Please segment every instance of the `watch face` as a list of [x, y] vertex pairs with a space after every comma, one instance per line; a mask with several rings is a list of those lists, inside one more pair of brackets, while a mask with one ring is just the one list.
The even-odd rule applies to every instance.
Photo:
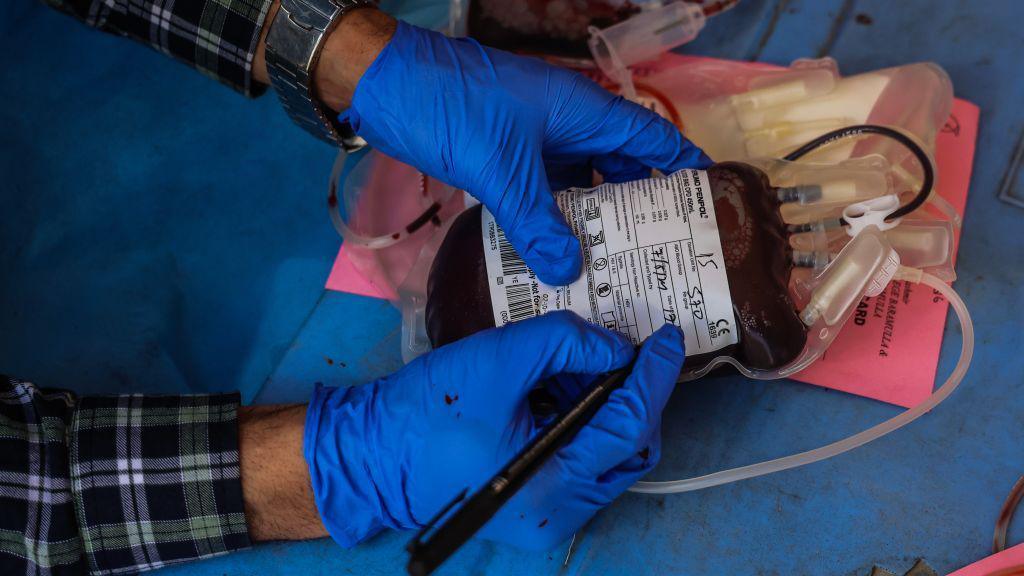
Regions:
[[589, 25], [603, 28], [621, 21], [638, 12], [644, 0], [470, 0], [467, 12], [467, 34], [486, 45], [510, 51], [535, 53], [576, 58], [590, 58], [587, 43]]

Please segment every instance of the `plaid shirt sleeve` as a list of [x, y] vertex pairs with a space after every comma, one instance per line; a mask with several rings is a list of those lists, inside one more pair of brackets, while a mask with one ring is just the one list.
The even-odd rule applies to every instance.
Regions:
[[69, 392], [41, 390], [27, 383], [0, 376], [0, 516], [0, 574], [25, 574], [43, 576], [131, 573], [179, 562], [218, 555], [250, 545], [244, 512], [239, 471], [237, 422], [238, 394], [179, 396], [151, 396], [133, 395], [77, 398]]
[[252, 66], [262, 28], [273, 0], [42, 0], [46, 3], [98, 29], [132, 38], [162, 53], [167, 54], [249, 96], [260, 95], [267, 87], [252, 80]]

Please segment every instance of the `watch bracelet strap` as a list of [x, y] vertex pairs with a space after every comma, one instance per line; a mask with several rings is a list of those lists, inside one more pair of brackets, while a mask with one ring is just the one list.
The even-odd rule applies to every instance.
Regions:
[[296, 124], [320, 139], [351, 152], [365, 146], [366, 142], [356, 134], [349, 124], [338, 121], [335, 115], [313, 96], [312, 73], [316, 66], [326, 38], [344, 14], [356, 8], [376, 7], [376, 2], [369, 0], [281, 0], [281, 5], [266, 39], [266, 62], [271, 83], [287, 113]]

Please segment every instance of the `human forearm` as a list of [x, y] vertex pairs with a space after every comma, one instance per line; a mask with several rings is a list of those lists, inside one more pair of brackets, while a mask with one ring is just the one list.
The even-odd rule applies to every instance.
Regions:
[[[362, 8], [345, 14], [326, 40], [313, 77], [318, 96], [331, 109], [338, 111], [348, 106], [358, 81], [395, 32], [396, 20], [376, 9]], [[269, 80], [266, 64], [265, 39], [280, 7], [280, 0], [274, 0], [265, 20], [254, 58], [252, 73], [257, 82], [268, 84]]]
[[308, 469], [302, 454], [302, 444], [306, 405], [276, 405], [239, 408], [239, 433], [240, 465], [243, 497], [250, 537], [255, 541], [308, 539], [327, 536], [314, 502]]

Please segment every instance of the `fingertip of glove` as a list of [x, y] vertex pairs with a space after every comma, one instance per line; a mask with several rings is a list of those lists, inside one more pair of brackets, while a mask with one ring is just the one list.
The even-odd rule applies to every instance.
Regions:
[[700, 169], [704, 170], [710, 168], [715, 162], [702, 150], [696, 147], [696, 157], [693, 161], [694, 168]]
[[579, 277], [582, 266], [582, 256], [579, 241], [568, 233], [566, 236], [553, 238], [543, 244], [548, 248], [535, 250], [533, 259], [536, 264], [532, 265], [539, 279], [546, 284], [557, 286], [569, 285]]
[[685, 347], [684, 336], [681, 330], [673, 324], [665, 324], [653, 334], [651, 347], [661, 355], [669, 359], [681, 362], [685, 355]]
[[615, 343], [614, 348], [612, 352], [613, 356], [613, 366], [620, 367], [627, 365], [633, 359], [636, 354], [635, 348], [627, 337], [616, 331], [609, 330], [610, 336], [614, 339]]
[[684, 168], [706, 169], [714, 164], [713, 160], [700, 148], [687, 138], [683, 137], [683, 144], [680, 156], [679, 167]]

